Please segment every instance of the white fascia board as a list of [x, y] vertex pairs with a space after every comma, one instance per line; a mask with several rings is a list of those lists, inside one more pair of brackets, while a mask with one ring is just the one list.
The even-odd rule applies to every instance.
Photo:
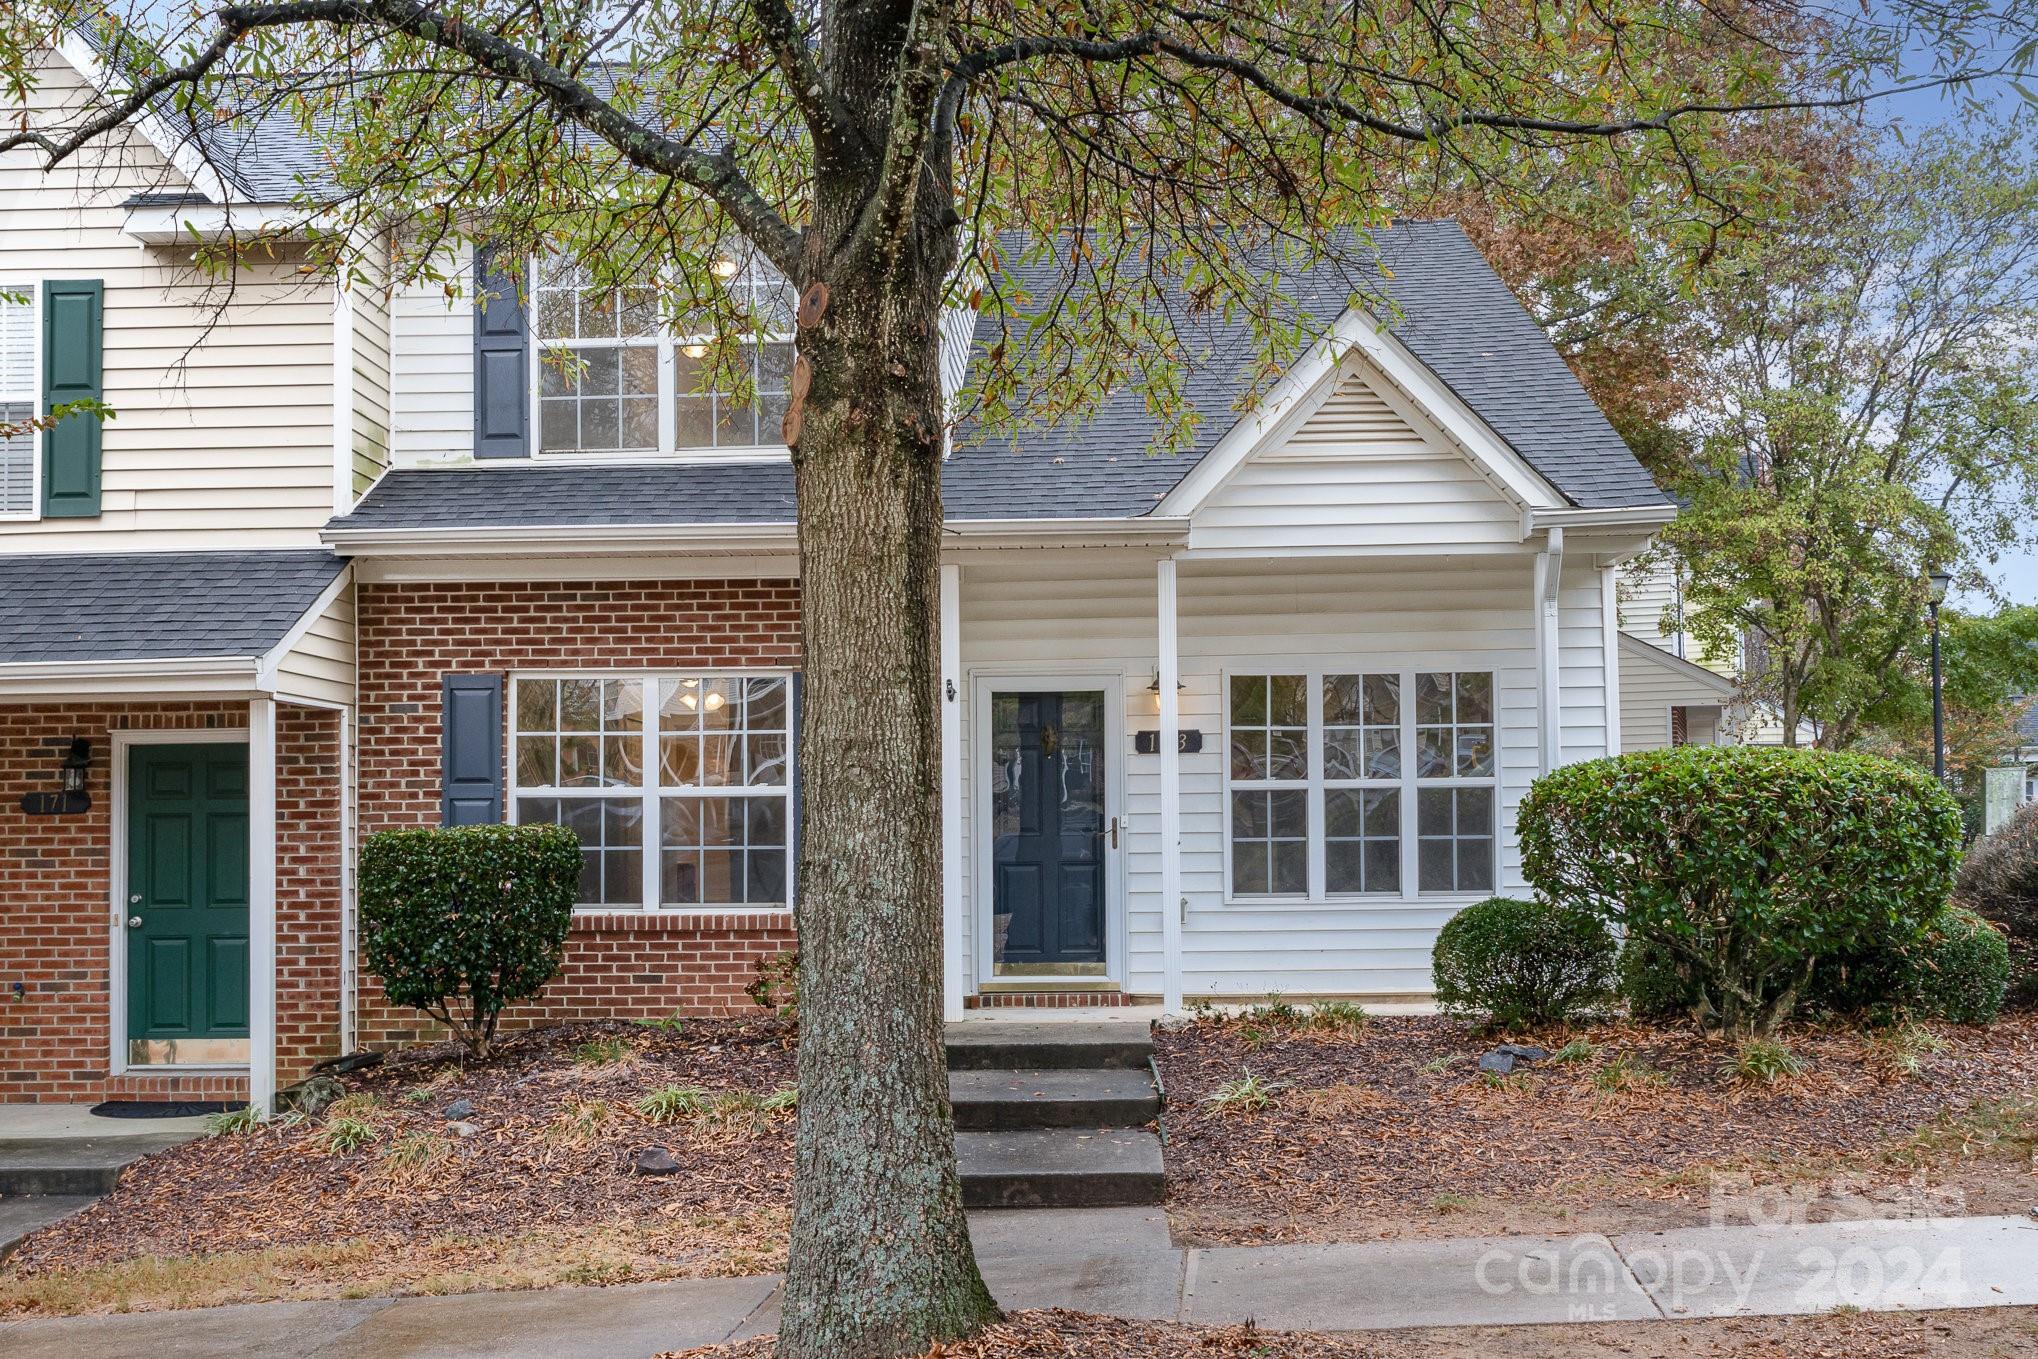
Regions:
[[73, 661], [0, 664], [0, 701], [25, 701], [91, 695], [135, 697], [248, 696], [259, 692], [257, 661], [252, 657], [204, 657], [87, 662]]
[[1653, 505], [1600, 508], [1558, 507], [1524, 509], [1522, 519], [1523, 540], [1554, 527], [1588, 533], [1599, 530], [1652, 530], [1673, 521], [1679, 511], [1674, 504], [1663, 503]]
[[[195, 189], [219, 205], [247, 201], [205, 159], [192, 144], [155, 114], [141, 114], [134, 121], [134, 126]], [[91, 45], [72, 31], [57, 43], [57, 52], [90, 85], [104, 96], [111, 96], [113, 85], [105, 63]]]
[[352, 565], [343, 567], [320, 595], [292, 625], [278, 642], [257, 662], [257, 684], [264, 691], [275, 692], [280, 664], [298, 644], [310, 629], [329, 609], [351, 582]]
[[125, 235], [143, 244], [169, 246], [228, 242], [237, 239], [303, 239], [320, 230], [336, 229], [327, 214], [302, 212], [283, 205], [256, 206], [244, 204], [238, 207], [194, 204], [174, 206], [140, 207], [129, 209], [122, 230]]
[[[650, 551], [705, 553], [797, 550], [796, 527], [788, 522], [684, 525], [506, 526], [464, 526], [433, 529], [360, 529], [328, 527], [320, 539], [335, 550], [351, 557], [494, 554], [502, 555]], [[1153, 543], [1168, 546], [1186, 539], [1187, 521], [1143, 518], [960, 520], [946, 524], [943, 539], [949, 545], [1014, 545], [1027, 542], [1068, 545]]]
[[1507, 497], [1526, 512], [1564, 507], [1564, 497], [1377, 320], [1361, 307], [1353, 306], [1276, 383], [1259, 407], [1238, 421], [1157, 506], [1156, 515], [1191, 515], [1255, 452], [1282, 442], [1331, 393], [1347, 355], [1357, 351], [1393, 389], [1410, 402]]
[[502, 554], [679, 550], [692, 552], [751, 551], [774, 547], [791, 550], [797, 547], [794, 525], [775, 522], [691, 525], [481, 526], [376, 529], [327, 527], [321, 534], [321, 542], [350, 557], [398, 555], [492, 553]]

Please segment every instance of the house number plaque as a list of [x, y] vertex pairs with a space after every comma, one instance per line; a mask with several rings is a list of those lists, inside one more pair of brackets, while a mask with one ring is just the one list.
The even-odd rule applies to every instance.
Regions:
[[39, 791], [22, 794], [20, 805], [25, 814], [33, 816], [57, 816], [82, 814], [91, 808], [90, 793], [82, 791]]

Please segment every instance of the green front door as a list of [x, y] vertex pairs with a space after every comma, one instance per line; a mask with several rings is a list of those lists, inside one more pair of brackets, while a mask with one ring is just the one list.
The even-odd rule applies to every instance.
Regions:
[[128, 1059], [134, 1063], [245, 1063], [249, 1048], [249, 873], [247, 748], [242, 743], [132, 746], [128, 774]]

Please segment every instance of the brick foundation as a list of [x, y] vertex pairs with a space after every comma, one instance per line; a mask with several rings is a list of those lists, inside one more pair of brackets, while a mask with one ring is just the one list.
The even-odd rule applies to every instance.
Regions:
[[[191, 729], [194, 742], [206, 740], [206, 732], [246, 727], [244, 704], [208, 703], [61, 703], [0, 707], [0, 1040], [0, 1100], [62, 1102], [131, 1098], [245, 1098], [246, 1077], [219, 1073], [110, 1074], [111, 747], [113, 731]], [[338, 1047], [340, 931], [339, 721], [335, 713], [278, 705], [278, 1077], [286, 1082]], [[93, 742], [87, 788], [93, 806], [81, 816], [28, 816], [20, 808], [21, 793], [53, 789], [59, 767], [74, 735]]]
[[[508, 673], [524, 669], [604, 671], [790, 669], [800, 665], [799, 585], [789, 580], [709, 581], [511, 585], [485, 583], [363, 584], [358, 591], [359, 826], [362, 832], [439, 824], [441, 813], [440, 689], [445, 674]], [[509, 1027], [603, 1017], [662, 1018], [674, 1012], [739, 1012], [753, 1007], [743, 988], [756, 976], [756, 965], [795, 946], [789, 914], [766, 912], [666, 915], [615, 913], [577, 917], [568, 941], [565, 966], [538, 1002], [506, 1013]], [[374, 977], [363, 976], [357, 1032], [363, 1046], [382, 1046], [432, 1035], [433, 1026], [414, 1010], [389, 1005]]]

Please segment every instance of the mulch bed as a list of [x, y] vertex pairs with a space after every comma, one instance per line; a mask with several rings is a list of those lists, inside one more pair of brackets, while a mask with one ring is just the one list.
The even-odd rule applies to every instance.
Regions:
[[[463, 1065], [450, 1045], [410, 1050], [343, 1080], [349, 1095], [373, 1095], [374, 1140], [356, 1151], [334, 1152], [325, 1140], [333, 1116], [244, 1134], [206, 1137], [146, 1159], [127, 1171], [113, 1196], [30, 1237], [7, 1264], [17, 1277], [138, 1257], [252, 1250], [366, 1239], [499, 1238], [525, 1231], [686, 1216], [737, 1219], [790, 1204], [794, 1117], [790, 1111], [653, 1124], [631, 1107], [638, 1098], [667, 1084], [764, 1095], [795, 1081], [789, 1028], [773, 1019], [747, 1021], [691, 1021], [677, 1034], [620, 1023], [582, 1024], [510, 1036], [483, 1064]], [[647, 1145], [667, 1148], [682, 1168], [658, 1179], [628, 1173], [631, 1155]], [[442, 1111], [460, 1098], [473, 1102], [472, 1136], [454, 1136]], [[582, 1045], [607, 1040], [625, 1045], [623, 1061], [579, 1060]], [[408, 1166], [391, 1153], [400, 1144], [432, 1151], [424, 1165]], [[570, 1126], [573, 1115], [600, 1102], [593, 1128]]]
[[[2038, 1316], [2029, 1309], [1990, 1309], [1961, 1312], [1899, 1313], [1622, 1324], [1607, 1323], [1389, 1332], [1338, 1336], [1274, 1332], [1249, 1326], [1213, 1327], [1121, 1320], [1065, 1311], [1018, 1312], [968, 1341], [934, 1347], [924, 1359], [1613, 1359], [1617, 1356], [1676, 1354], [1683, 1359], [1920, 1359], [1930, 1356], [2027, 1353], [2038, 1340]], [[672, 1353], [658, 1359], [774, 1359], [774, 1336]]]
[[[1785, 1037], [1808, 1070], [1769, 1087], [1741, 1086], [1719, 1070], [1732, 1049], [1685, 1031], [1613, 1024], [1582, 1030], [1598, 1053], [1574, 1063], [1540, 1062], [1500, 1081], [1480, 1077], [1476, 1057], [1499, 1041], [1438, 1017], [1377, 1017], [1357, 1036], [1331, 1036], [1288, 1025], [1212, 1019], [1156, 1032], [1156, 1056], [1166, 1086], [1167, 1206], [1193, 1238], [1214, 1241], [1299, 1240], [1425, 1232], [1424, 1221], [1456, 1235], [1511, 1223], [1470, 1223], [1461, 1215], [1477, 1200], [1564, 1199], [1575, 1204], [1609, 1196], [1705, 1203], [1710, 1169], [1786, 1168], [1882, 1147], [1982, 1101], [2027, 1099], [2038, 1092], [2038, 1016], [2023, 1013], [1986, 1029], [1935, 1026], [1946, 1050], [1917, 1053], [1918, 1070], [1900, 1074], [1884, 1049], [1853, 1033], [1804, 1030]], [[1209, 1097], [1247, 1072], [1276, 1087], [1269, 1106], [1257, 1113], [1220, 1109]], [[1660, 1075], [1623, 1091], [1602, 1090], [1594, 1075], [1619, 1053]], [[1576, 1033], [1527, 1039], [1556, 1050]]]

